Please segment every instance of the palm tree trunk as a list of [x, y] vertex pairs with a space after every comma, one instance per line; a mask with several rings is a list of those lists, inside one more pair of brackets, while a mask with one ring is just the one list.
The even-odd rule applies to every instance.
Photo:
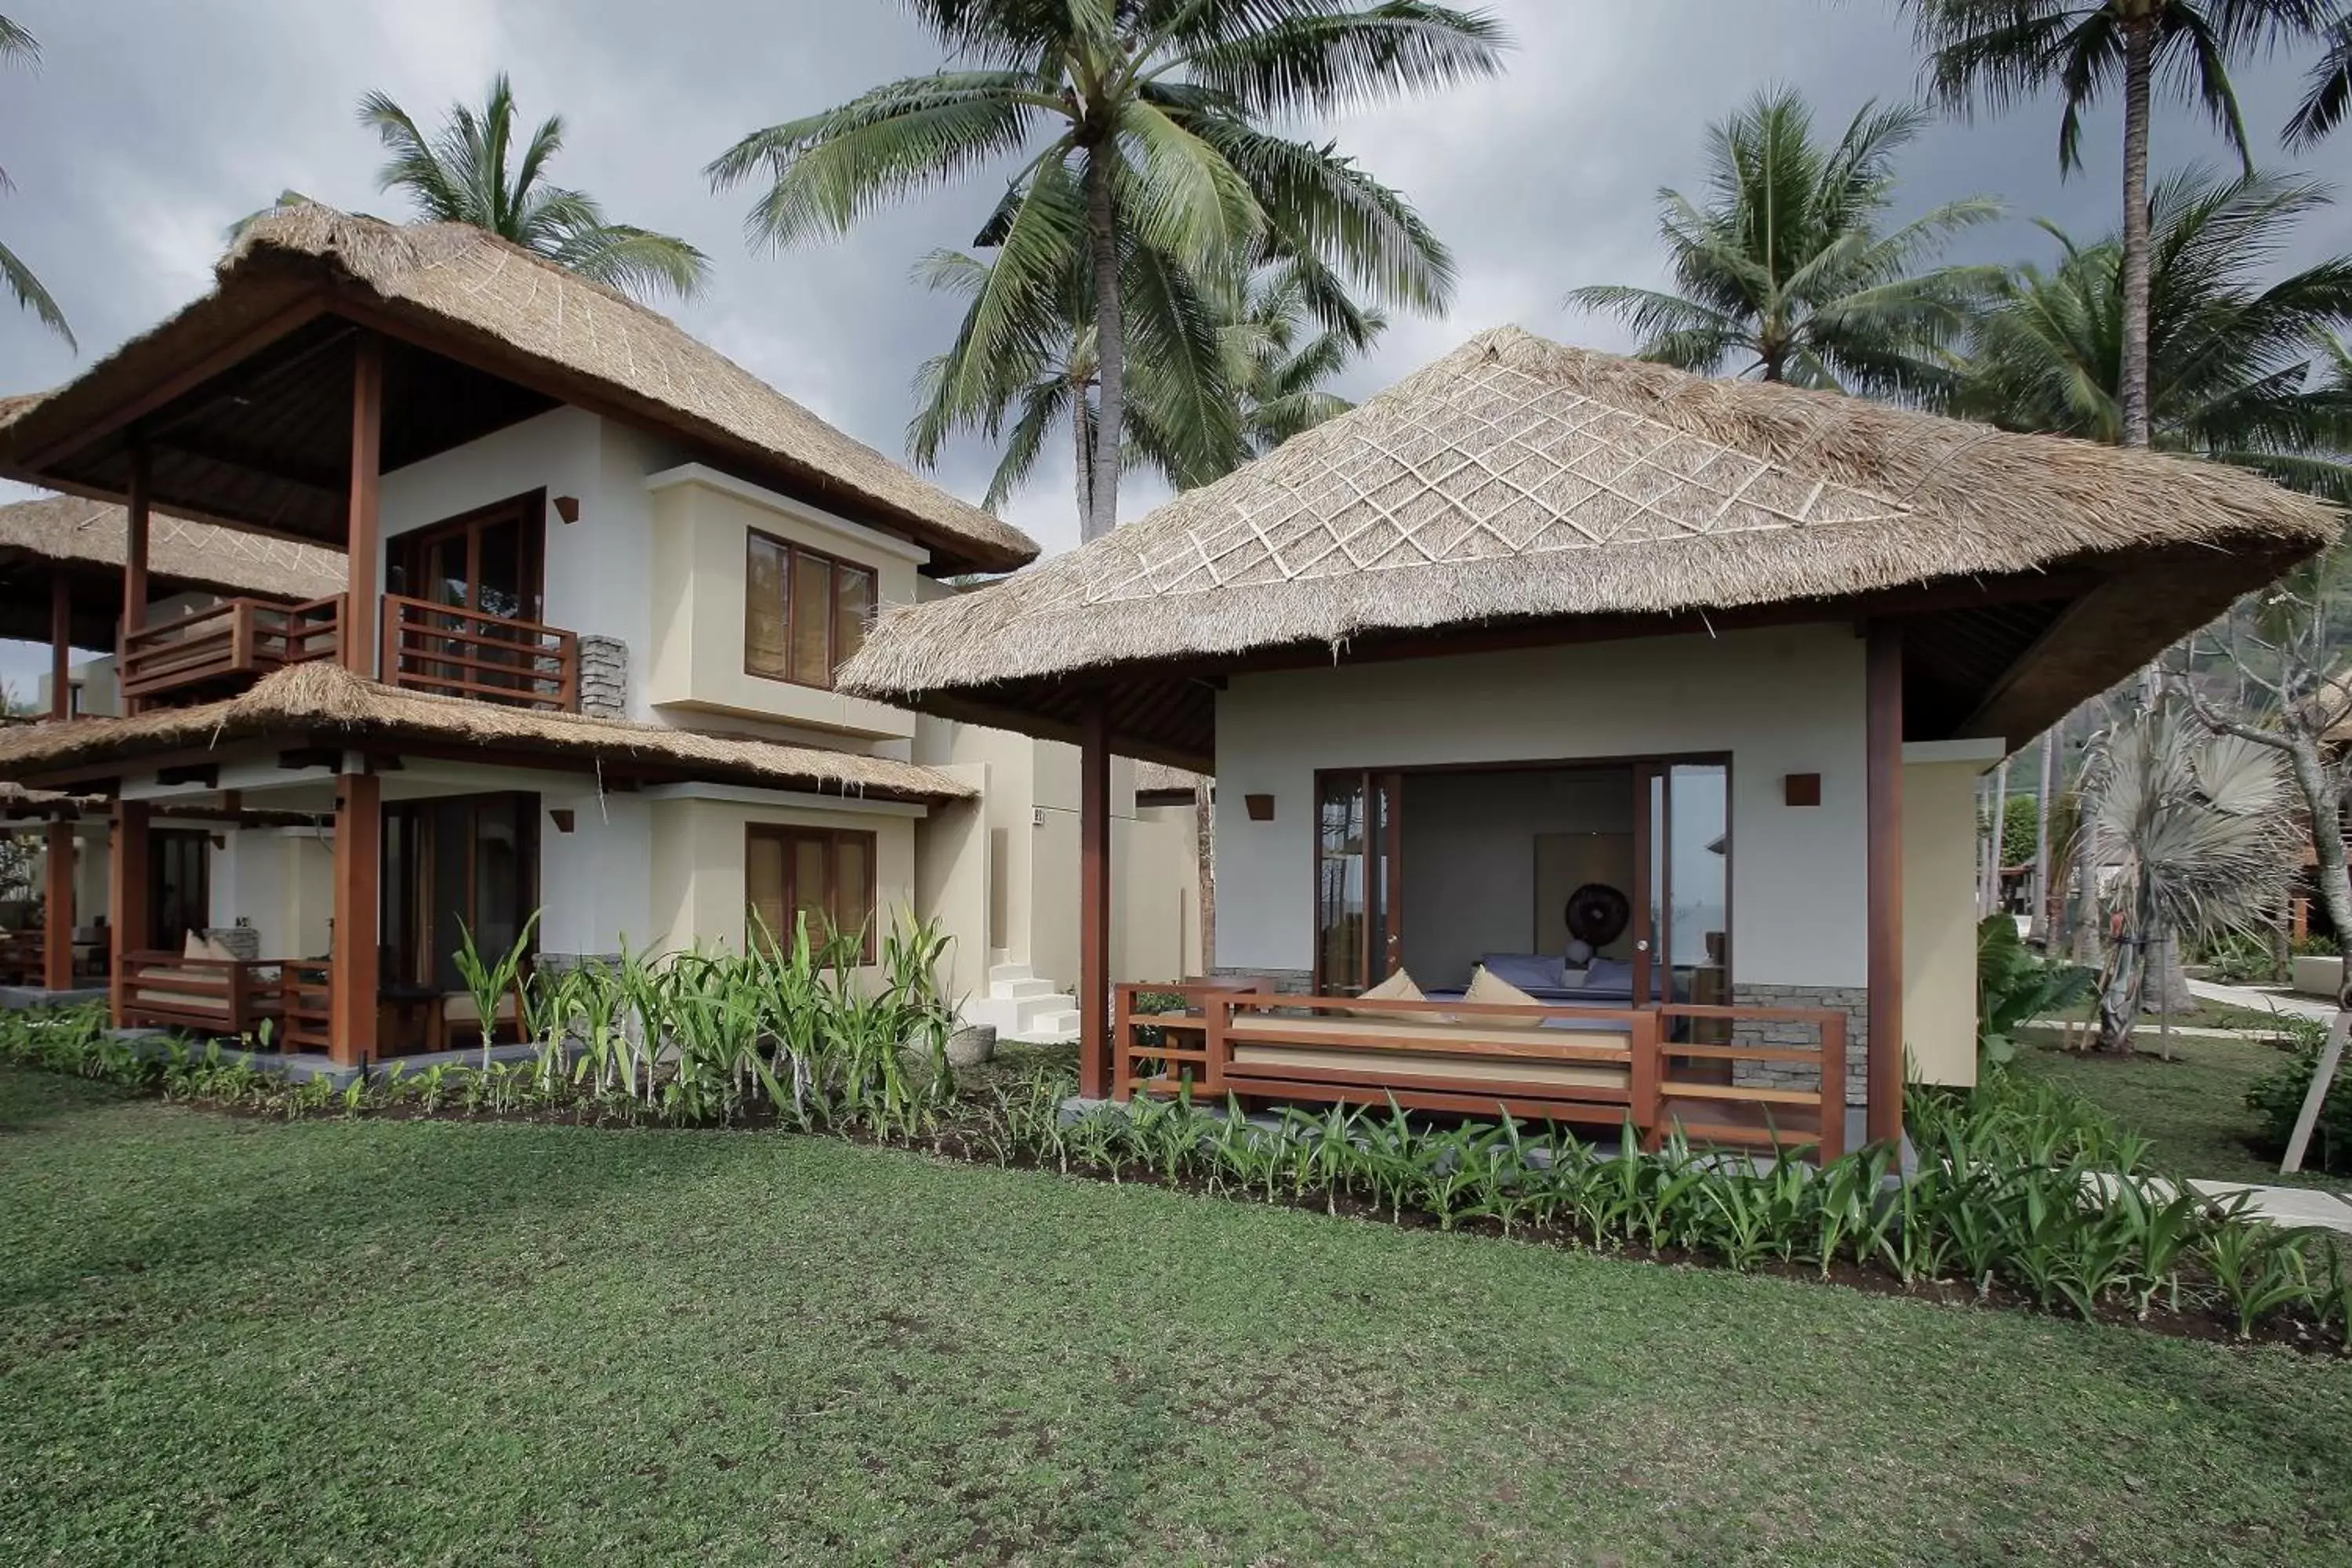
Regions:
[[2296, 784], [2304, 796], [2311, 822], [2316, 889], [2333, 928], [2339, 952], [2344, 953], [2352, 936], [2352, 868], [2347, 868], [2346, 841], [2338, 792], [2329, 778], [2315, 737], [2298, 732], [2291, 734], [2287, 749]]
[[2122, 259], [2121, 439], [2123, 446], [2145, 447], [2150, 444], [2149, 361], [2150, 239], [2147, 192], [2154, 23], [2144, 19], [2126, 23], [2126, 47], [2123, 256]]
[[1123, 421], [1123, 339], [1115, 209], [1109, 177], [1110, 149], [1106, 145], [1090, 149], [1084, 180], [1095, 280], [1098, 397], [1087, 510], [1082, 521], [1082, 541], [1092, 541], [1116, 528]]
[[1088, 383], [1082, 378], [1074, 383], [1071, 395], [1072, 407], [1074, 470], [1078, 516], [1083, 534], [1091, 513], [1093, 454], [1088, 427]]
[[1201, 972], [1204, 977], [1214, 973], [1215, 895], [1213, 875], [1214, 838], [1214, 817], [1212, 783], [1205, 777], [1196, 782], [1194, 802], [1198, 920], [1201, 950]]

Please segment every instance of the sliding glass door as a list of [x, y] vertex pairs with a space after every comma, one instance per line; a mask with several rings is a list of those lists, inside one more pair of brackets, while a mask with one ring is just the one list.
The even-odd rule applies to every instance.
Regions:
[[[1636, 903], [1635, 996], [1683, 1004], [1724, 1005], [1730, 1001], [1730, 830], [1727, 764], [1718, 762], [1659, 762], [1637, 768], [1637, 873], [1643, 884]], [[1685, 1020], [1675, 1037], [1694, 1042], [1710, 1039], [1721, 1031], [1718, 1020]]]
[[1398, 772], [1349, 771], [1318, 773], [1316, 868], [1317, 930], [1314, 990], [1319, 994], [1352, 995], [1377, 984], [1394, 972], [1400, 961], [1402, 936], [1401, 891], [1402, 776]]

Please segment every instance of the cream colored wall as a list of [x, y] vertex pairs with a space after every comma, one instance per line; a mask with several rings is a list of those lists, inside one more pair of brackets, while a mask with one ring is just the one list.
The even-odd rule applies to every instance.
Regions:
[[882, 605], [914, 602], [919, 550], [856, 525], [835, 522], [777, 496], [696, 468], [655, 476], [652, 480], [651, 650], [643, 675], [648, 701], [667, 708], [703, 710], [805, 726], [857, 737], [904, 740], [915, 734], [915, 715], [888, 705], [748, 673], [744, 669], [746, 561], [749, 534], [755, 531], [874, 569]]
[[[1733, 963], [1739, 981], [1754, 984], [1855, 988], [1866, 983], [1864, 646], [1850, 626], [1818, 625], [1234, 676], [1217, 700], [1219, 785], [1217, 965], [1239, 970], [1306, 971], [1314, 963], [1314, 775], [1318, 769], [1728, 752], [1731, 757]], [[1781, 779], [1792, 772], [1821, 775], [1821, 805], [1788, 807]], [[1274, 820], [1250, 821], [1243, 803], [1254, 792], [1275, 796]]]
[[1904, 1031], [1912, 1070], [1928, 1082], [1966, 1085], [1976, 1080], [1977, 994], [1975, 974], [1975, 790], [1982, 762], [1914, 763], [1903, 768]]
[[653, 866], [651, 897], [656, 951], [742, 951], [746, 922], [745, 828], [753, 824], [872, 831], [877, 837], [877, 908], [878, 919], [888, 922], [899, 910], [915, 907], [915, 818], [858, 812], [786, 808], [709, 800], [667, 799], [652, 803]]
[[[916, 910], [919, 919], [935, 920], [952, 941], [940, 976], [952, 1001], [986, 994], [989, 963], [988, 929], [991, 891], [989, 816], [985, 797], [934, 806], [915, 824]], [[986, 791], [990, 771], [982, 764], [940, 764], [940, 770], [976, 789]]]
[[1192, 803], [1163, 805], [1139, 805], [1125, 838], [1114, 846], [1114, 879], [1119, 896], [1119, 911], [1114, 929], [1113, 961], [1118, 978], [1129, 981], [1177, 980], [1203, 973], [1201, 959], [1195, 815]]

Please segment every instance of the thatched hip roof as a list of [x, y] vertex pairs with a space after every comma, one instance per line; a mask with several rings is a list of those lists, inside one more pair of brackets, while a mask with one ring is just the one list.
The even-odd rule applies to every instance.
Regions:
[[[65, 450], [158, 385], [219, 354], [247, 361], [260, 352], [248, 339], [307, 298], [322, 299], [328, 312], [361, 318], [525, 387], [656, 428], [721, 463], [793, 476], [823, 503], [835, 504], [924, 542], [948, 569], [1004, 571], [1034, 559], [1038, 547], [1018, 530], [932, 485], [824, 421], [649, 308], [478, 228], [451, 223], [395, 225], [313, 204], [270, 212], [249, 224], [217, 266], [215, 289], [49, 395], [0, 399], [0, 467], [30, 481], [119, 494], [119, 459], [86, 454], [26, 466], [26, 455]], [[158, 496], [229, 482], [181, 453], [158, 455]], [[288, 411], [257, 407], [255, 417], [283, 422]], [[508, 399], [506, 416], [543, 406]], [[188, 501], [209, 515], [245, 515]], [[253, 501], [256, 520], [275, 512]]]
[[2209, 585], [2242, 592], [2335, 537], [2338, 515], [2249, 473], [2163, 456], [2021, 434], [1785, 385], [1706, 379], [1505, 329], [1487, 332], [1346, 415], [1099, 539], [987, 589], [889, 613], [840, 676], [859, 695], [947, 708], [970, 700], [1005, 716], [1037, 708], [1043, 689], [1173, 667], [1209, 673], [1274, 648], [1340, 650], [1360, 638], [1577, 617], [1641, 617], [1803, 604], [1833, 606], [1916, 584], [1972, 582], [2186, 551]]
[[398, 750], [403, 743], [463, 747], [488, 763], [525, 761], [777, 789], [914, 802], [945, 802], [971, 797], [976, 791], [942, 773], [893, 759], [513, 707], [394, 689], [351, 673], [330, 660], [288, 666], [233, 699], [120, 718], [86, 718], [0, 729], [0, 777], [43, 780], [77, 776], [164, 753], [213, 750], [256, 739]]
[[[341, 552], [297, 541], [273, 537], [158, 512], [151, 512], [148, 563], [150, 593], [158, 596], [190, 589], [228, 595], [256, 595], [303, 601], [341, 592], [347, 579], [346, 560]], [[70, 496], [47, 496], [0, 506], [0, 559], [15, 563], [93, 567], [119, 574], [125, 563], [128, 523], [122, 506]]]

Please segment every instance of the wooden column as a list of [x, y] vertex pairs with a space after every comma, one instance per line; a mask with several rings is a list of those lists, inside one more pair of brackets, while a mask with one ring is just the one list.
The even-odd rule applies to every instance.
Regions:
[[49, 991], [65, 991], [72, 988], [72, 942], [75, 916], [75, 870], [76, 839], [74, 825], [69, 819], [52, 819], [46, 829], [44, 968], [43, 986]]
[[1089, 704], [1081, 725], [1080, 830], [1080, 974], [1076, 1002], [1081, 1017], [1079, 1094], [1091, 1100], [1108, 1097], [1112, 1087], [1111, 1049], [1107, 1010], [1110, 990], [1109, 951], [1111, 848], [1110, 769], [1107, 721], [1100, 700]]
[[111, 1020], [115, 1027], [125, 1026], [125, 957], [150, 948], [149, 872], [149, 805], [144, 801], [116, 801], [110, 827], [110, 984]]
[[378, 556], [380, 546], [379, 504], [383, 404], [383, 344], [374, 332], [361, 332], [355, 342], [347, 539], [347, 599], [341, 636], [341, 661], [345, 668], [366, 678], [375, 675]]
[[1903, 652], [1899, 623], [1877, 621], [1868, 627], [1866, 658], [1867, 1019], [1866, 1136], [1872, 1141], [1895, 1140], [1902, 1134], [1906, 1068], [1903, 1001], [1904, 952], [1902, 845]]
[[49, 718], [62, 721], [71, 716], [70, 663], [71, 610], [71, 586], [68, 574], [62, 568], [52, 573], [50, 628], [51, 658], [51, 692]]
[[[118, 679], [127, 660], [124, 656], [130, 637], [144, 626], [148, 596], [148, 572], [150, 521], [150, 454], [144, 443], [134, 437], [130, 450], [130, 473], [126, 491], [126, 532], [123, 601], [117, 653]], [[136, 713], [140, 703], [127, 697], [121, 700], [121, 712]]]
[[374, 1053], [377, 1041], [381, 846], [381, 780], [372, 773], [346, 772], [338, 780], [332, 867], [333, 888], [329, 1056], [337, 1065], [350, 1066]]

